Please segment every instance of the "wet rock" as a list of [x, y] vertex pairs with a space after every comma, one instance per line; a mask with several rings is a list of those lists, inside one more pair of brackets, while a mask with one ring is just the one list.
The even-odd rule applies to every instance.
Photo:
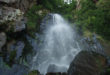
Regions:
[[21, 55], [22, 57], [22, 53], [25, 45], [24, 42], [20, 41], [18, 41], [16, 45], [15, 51], [16, 49], [17, 53], [16, 59], [18, 59]]
[[91, 52], [83, 51], [79, 53], [72, 62], [68, 70], [68, 75], [100, 75], [100, 71], [101, 73], [100, 69], [102, 69], [101, 65], [99, 69], [99, 64], [102, 64], [100, 63], [103, 62], [104, 62], [104, 63], [101, 63], [103, 64], [105, 63], [105, 61], [105, 57], [104, 60], [102, 60], [104, 58], [101, 57], [101, 58], [102, 61], [99, 61], [98, 62], [99, 58], [100, 57], [96, 58], [98, 57], [94, 55], [96, 54], [89, 53]]
[[82, 47], [83, 50], [90, 51], [97, 53], [99, 53], [101, 55], [106, 56], [105, 50], [104, 49], [100, 42], [98, 41], [97, 36], [98, 35], [94, 34], [93, 35], [91, 38], [89, 37], [81, 39], [80, 43]]
[[0, 68], [0, 75], [27, 75], [29, 70], [26, 66], [17, 64], [13, 65], [13, 67], [9, 69], [5, 67], [6, 68], [2, 67], [4, 68]]
[[[7, 48], [8, 52], [10, 53], [14, 51], [16, 51], [16, 59], [15, 57], [16, 60], [19, 59], [20, 56], [22, 56], [22, 53], [25, 45], [24, 42], [20, 41], [14, 42], [16, 41], [11, 41], [13, 42], [8, 43]], [[13, 60], [14, 60], [14, 59], [13, 58]]]
[[3, 32], [1, 32], [0, 35], [0, 51], [1, 51], [3, 46], [5, 45], [6, 41], [6, 34]]
[[13, 64], [12, 71], [12, 75], [23, 75], [28, 74], [29, 68], [23, 65], [21, 65], [15, 64], [14, 66]]
[[28, 41], [32, 46], [33, 48], [33, 52], [37, 52], [38, 48], [38, 44], [36, 39], [34, 39], [31, 37], [27, 35], [26, 37]]
[[47, 72], [49, 73], [54, 72], [52, 73], [61, 72], [66, 72], [67, 70], [67, 68], [63, 67], [60, 68], [60, 67], [53, 64], [48, 67], [48, 71]]

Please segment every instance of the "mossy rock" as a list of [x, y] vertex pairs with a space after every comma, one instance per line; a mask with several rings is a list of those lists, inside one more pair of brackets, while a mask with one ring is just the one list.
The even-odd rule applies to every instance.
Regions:
[[14, 50], [10, 52], [9, 63], [6, 63], [10, 66], [12, 66], [15, 61], [16, 55], [16, 50]]
[[16, 50], [12, 51], [11, 50], [10, 57], [10, 62], [12, 59], [13, 61], [16, 56]]
[[36, 70], [34, 70], [30, 72], [29, 71], [28, 75], [40, 75], [40, 72]]

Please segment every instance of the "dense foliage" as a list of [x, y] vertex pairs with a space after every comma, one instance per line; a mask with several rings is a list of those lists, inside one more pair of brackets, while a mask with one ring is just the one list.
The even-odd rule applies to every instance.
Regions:
[[52, 13], [57, 13], [61, 14], [66, 18], [72, 21], [73, 19], [73, 14], [74, 16], [73, 12], [76, 8], [76, 1], [73, 0], [71, 4], [64, 3], [64, 0], [39, 0], [41, 1], [37, 1], [38, 5], [42, 5], [44, 8], [48, 10]]
[[[39, 26], [42, 19], [47, 13], [57, 13], [62, 14], [65, 18], [69, 20], [70, 21], [78, 23], [76, 24], [79, 30], [83, 29], [82, 30], [83, 33], [86, 30], [90, 31], [94, 33], [96, 33], [100, 35], [105, 38], [105, 39], [110, 40], [110, 22], [109, 24], [110, 16], [110, 0], [80, 0], [79, 6], [80, 4], [80, 8], [78, 11], [77, 7], [78, 9], [77, 5], [77, 1], [75, 0], [73, 0], [71, 4], [68, 4], [64, 3], [64, 0], [37, 0], [37, 4], [33, 6], [27, 14], [28, 19], [29, 19], [27, 24], [29, 30], [30, 29], [31, 31], [35, 31], [39, 29]], [[40, 10], [41, 11], [43, 12], [42, 15], [39, 15]], [[44, 11], [42, 10], [46, 10], [49, 12]], [[32, 32], [31, 33], [32, 35]]]
[[110, 18], [110, 8], [109, 10], [110, 6], [110, 0], [100, 0], [95, 3], [94, 0], [83, 0], [79, 3], [81, 4], [81, 9], [77, 11], [76, 10], [77, 20], [76, 18], [79, 27], [83, 29], [84, 30], [91, 30], [89, 31], [94, 32], [100, 35], [105, 38], [105, 39], [110, 40], [110, 22], [109, 24]]

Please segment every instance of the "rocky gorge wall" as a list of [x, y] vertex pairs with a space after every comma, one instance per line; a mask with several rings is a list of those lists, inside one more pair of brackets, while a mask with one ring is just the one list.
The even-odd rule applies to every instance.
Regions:
[[25, 41], [23, 40], [27, 38], [24, 37], [24, 36], [26, 32], [26, 28], [27, 18], [25, 16], [26, 13], [32, 5], [36, 3], [35, 0], [0, 0], [0, 57], [4, 59], [3, 60], [7, 62], [11, 62], [16, 63], [14, 60], [14, 59], [16, 60], [20, 58], [23, 52], [23, 50], [27, 45], [28, 44], [24, 44], [26, 43], [26, 39]]

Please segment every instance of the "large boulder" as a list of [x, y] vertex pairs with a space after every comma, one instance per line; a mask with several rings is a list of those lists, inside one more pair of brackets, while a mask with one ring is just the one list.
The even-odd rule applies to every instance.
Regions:
[[83, 51], [79, 53], [72, 62], [68, 70], [68, 75], [100, 75], [100, 74], [104, 67], [106, 60], [105, 58], [97, 54], [85, 51]]

